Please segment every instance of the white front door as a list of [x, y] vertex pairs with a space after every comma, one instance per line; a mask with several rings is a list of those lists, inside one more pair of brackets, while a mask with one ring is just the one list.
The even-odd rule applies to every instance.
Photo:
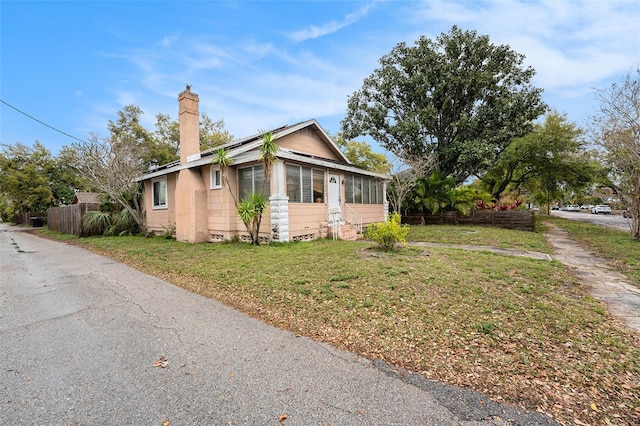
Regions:
[[341, 202], [340, 192], [341, 194], [340, 176], [336, 174], [328, 174], [328, 207], [330, 212], [335, 211], [335, 209], [340, 212]]

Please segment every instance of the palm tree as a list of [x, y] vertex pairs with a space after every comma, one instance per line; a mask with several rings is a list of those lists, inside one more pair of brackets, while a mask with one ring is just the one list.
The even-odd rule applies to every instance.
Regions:
[[231, 189], [228, 179], [228, 167], [233, 163], [233, 159], [231, 158], [227, 149], [223, 148], [216, 151], [211, 162], [213, 164], [220, 166], [222, 184], [224, 187], [225, 183], [228, 190], [234, 201], [235, 206], [238, 207], [238, 202], [235, 195]]
[[273, 132], [262, 132], [262, 139], [263, 141], [260, 147], [260, 154], [259, 158], [263, 163], [265, 172], [265, 176], [269, 177], [271, 174], [271, 168], [273, 164], [277, 158], [277, 154], [279, 147], [275, 142], [276, 138], [274, 137]]
[[441, 210], [445, 209], [449, 203], [448, 194], [455, 186], [455, 182], [452, 178], [448, 178], [442, 175], [441, 171], [436, 171], [425, 178], [419, 179], [416, 185], [407, 198], [407, 203], [411, 209], [415, 209], [425, 214], [436, 214]]
[[232, 191], [228, 180], [227, 173], [228, 167], [233, 161], [226, 149], [219, 149], [214, 155], [212, 164], [216, 164], [220, 167], [222, 182], [227, 188], [233, 199], [238, 213], [246, 228], [250, 235], [251, 240], [251, 244], [259, 245], [259, 231], [263, 214], [267, 204], [265, 194], [264, 196], [266, 178], [270, 177], [272, 166], [277, 158], [276, 154], [279, 148], [275, 142], [275, 138], [272, 132], [262, 132], [262, 142], [260, 149], [259, 159], [263, 162], [265, 179], [263, 181], [263, 189], [262, 193], [251, 192], [239, 202]]
[[263, 182], [262, 194], [251, 192], [245, 199], [241, 200], [240, 204], [237, 209], [239, 214], [251, 236], [251, 244], [260, 245], [259, 236], [259, 231], [263, 214], [267, 204], [265, 194], [265, 183], [270, 176], [273, 164], [277, 158], [278, 146], [275, 142], [276, 138], [274, 137], [273, 132], [262, 132], [262, 143], [260, 146], [260, 152], [259, 159], [263, 162], [264, 174], [265, 178]]

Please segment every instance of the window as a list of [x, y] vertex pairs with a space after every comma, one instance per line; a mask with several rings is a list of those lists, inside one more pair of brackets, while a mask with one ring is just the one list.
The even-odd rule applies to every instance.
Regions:
[[324, 203], [325, 191], [325, 186], [324, 171], [315, 169], [313, 171], [313, 203]]
[[152, 181], [152, 192], [153, 208], [167, 208], [167, 182], [166, 177]]
[[354, 176], [354, 203], [362, 203], [362, 177], [358, 176]]
[[256, 165], [245, 168], [239, 169], [238, 172], [239, 198], [242, 199], [247, 197], [252, 192], [263, 194], [267, 200], [270, 195], [270, 179], [265, 177], [264, 170], [262, 165]]
[[314, 169], [302, 167], [297, 165], [286, 164], [286, 175], [287, 195], [289, 198], [289, 202], [318, 203], [323, 203], [325, 191], [324, 172], [323, 170]]
[[300, 171], [300, 166], [286, 165], [286, 175], [287, 195], [289, 199], [289, 202], [301, 202], [302, 198], [301, 194]]
[[345, 201], [348, 203], [377, 204], [381, 204], [384, 202], [383, 191], [383, 183], [373, 178], [364, 176], [346, 175], [345, 178]]
[[345, 178], [345, 202], [348, 203], [353, 203], [354, 193], [354, 176], [352, 175], [346, 175]]
[[220, 168], [216, 167], [212, 167], [211, 169], [210, 176], [210, 188], [213, 189], [217, 189], [222, 188], [222, 179], [221, 172]]

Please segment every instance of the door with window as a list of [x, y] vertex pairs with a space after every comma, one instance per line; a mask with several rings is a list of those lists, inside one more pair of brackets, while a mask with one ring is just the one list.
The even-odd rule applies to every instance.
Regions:
[[340, 176], [336, 174], [328, 174], [328, 187], [327, 189], [328, 193], [327, 195], [329, 212], [340, 212], [341, 202], [341, 198], [340, 193], [341, 191]]

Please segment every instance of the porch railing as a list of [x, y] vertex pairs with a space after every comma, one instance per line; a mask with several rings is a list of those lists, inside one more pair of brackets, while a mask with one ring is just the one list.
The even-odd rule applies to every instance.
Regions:
[[351, 225], [356, 228], [358, 233], [363, 233], [363, 219], [361, 215], [348, 205], [344, 204], [343, 206], [344, 210], [344, 220]]
[[340, 229], [342, 218], [341, 209], [338, 207], [334, 208], [329, 208], [329, 218], [328, 223], [330, 227], [331, 225], [333, 239], [336, 240], [340, 233]]

